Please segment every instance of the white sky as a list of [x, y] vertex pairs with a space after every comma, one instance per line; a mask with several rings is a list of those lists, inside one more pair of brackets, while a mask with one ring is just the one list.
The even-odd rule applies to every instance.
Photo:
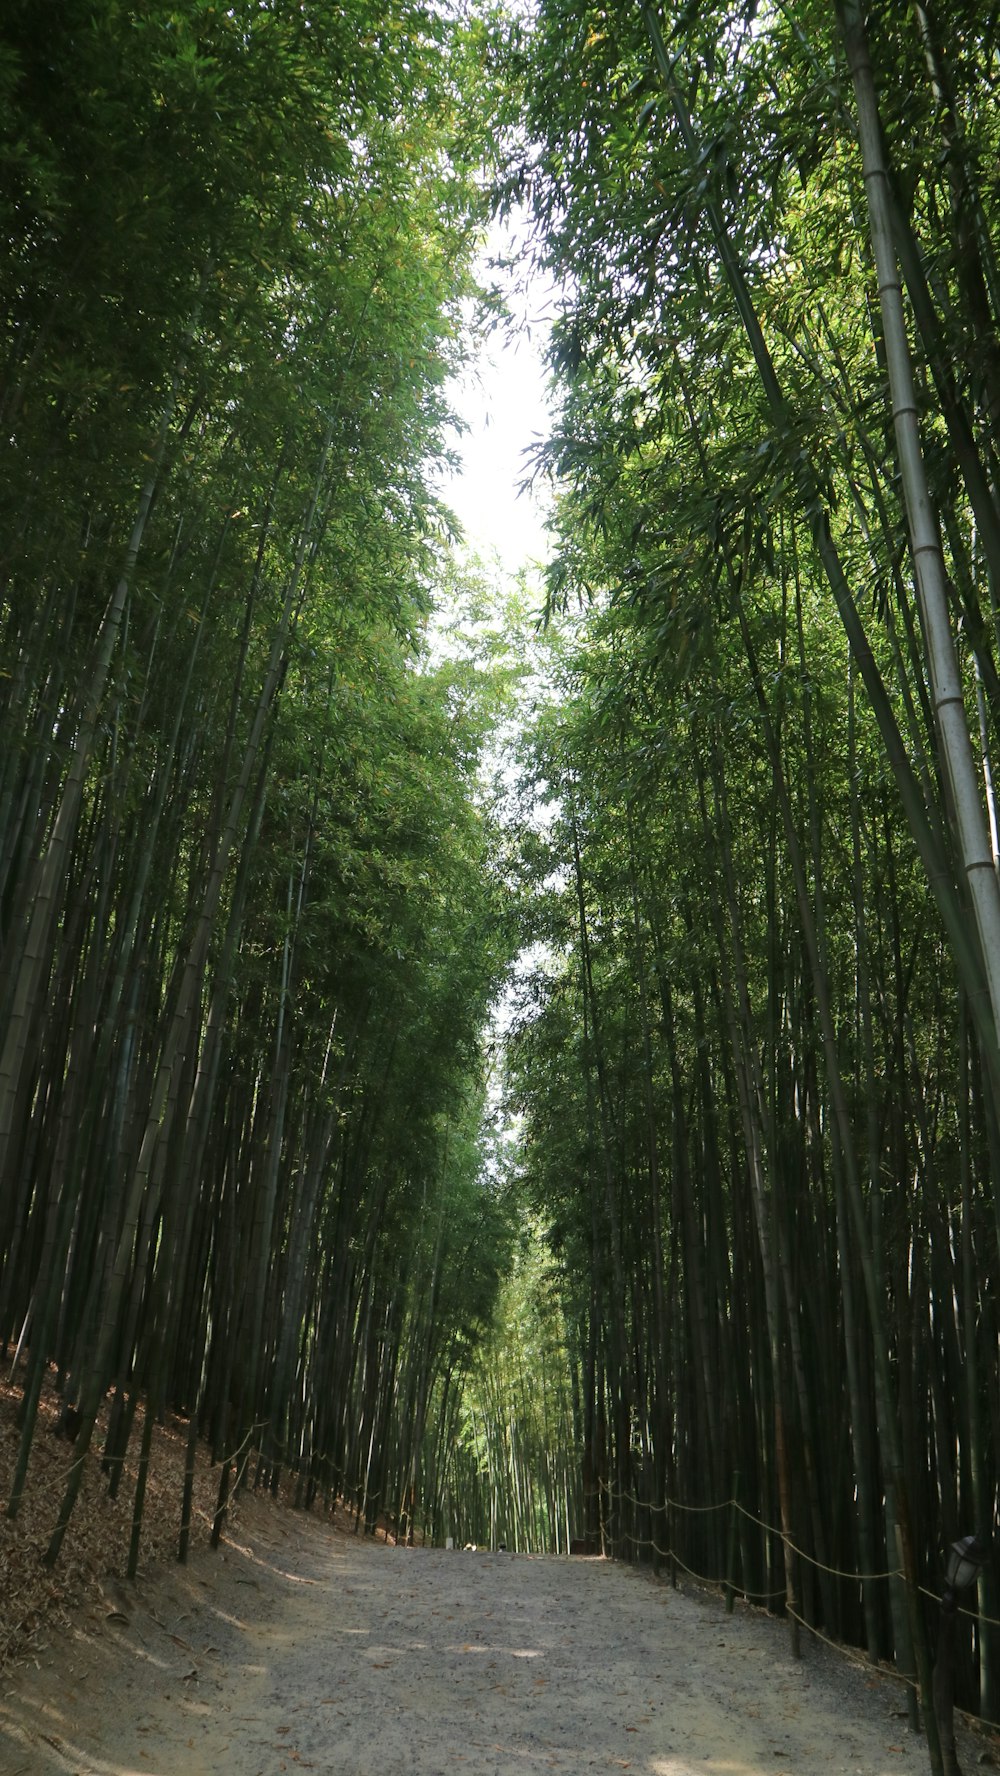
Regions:
[[[495, 551], [505, 571], [512, 574], [527, 562], [545, 561], [548, 543], [543, 528], [545, 502], [542, 487], [518, 494], [518, 487], [529, 471], [525, 451], [550, 431], [543, 360], [550, 296], [545, 287], [532, 285], [515, 293], [512, 281], [507, 300], [521, 324], [517, 329], [499, 327], [489, 338], [477, 364], [451, 386], [452, 403], [469, 428], [455, 442], [463, 460], [460, 472], [441, 481], [440, 494], [461, 520], [468, 544], [488, 560]], [[508, 231], [492, 234], [483, 261], [511, 247]], [[497, 274], [484, 270], [484, 281]]]

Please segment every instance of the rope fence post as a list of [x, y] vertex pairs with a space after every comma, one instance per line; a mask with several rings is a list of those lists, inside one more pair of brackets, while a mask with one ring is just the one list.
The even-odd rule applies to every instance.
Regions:
[[671, 1587], [677, 1589], [676, 1533], [677, 1529], [675, 1512], [672, 1498], [667, 1496], [665, 1511], [666, 1521], [668, 1556], [668, 1565]]
[[740, 1471], [737, 1467], [733, 1474], [726, 1554], [726, 1613], [732, 1615], [734, 1608], [736, 1550], [737, 1546], [740, 1477]]

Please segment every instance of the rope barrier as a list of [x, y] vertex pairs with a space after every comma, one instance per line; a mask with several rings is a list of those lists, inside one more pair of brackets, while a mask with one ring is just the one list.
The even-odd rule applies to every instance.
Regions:
[[[882, 1662], [872, 1663], [863, 1653], [855, 1652], [853, 1646], [845, 1646], [843, 1641], [836, 1641], [816, 1627], [788, 1603], [786, 1591], [749, 1591], [743, 1586], [734, 1586], [741, 1596], [753, 1604], [760, 1602], [773, 1602], [778, 1598], [785, 1598], [785, 1613], [803, 1629], [843, 1659], [860, 1671], [877, 1671], [881, 1677], [891, 1677], [893, 1681], [917, 1692], [917, 1680], [904, 1671], [900, 1671]], [[632, 1547], [652, 1547], [662, 1559], [667, 1559], [696, 1584], [701, 1584], [721, 1597], [728, 1587], [728, 1582], [723, 1579], [711, 1579], [701, 1572], [694, 1572], [693, 1566], [687, 1566], [674, 1549], [661, 1549], [658, 1542], [624, 1532], [621, 1540], [631, 1543]], [[955, 1709], [974, 1728], [983, 1728], [989, 1732], [1000, 1732], [1000, 1721], [991, 1721], [978, 1714], [969, 1714], [963, 1709]], [[756, 1517], [752, 1520], [787, 1543], [781, 1531], [766, 1523], [763, 1518]], [[967, 1609], [960, 1612], [974, 1621], [988, 1621], [1000, 1627], [994, 1616], [977, 1616]], [[936, 1604], [940, 1604], [940, 1597], [923, 1585], [917, 1588]], [[869, 1574], [876, 1579], [890, 1579], [903, 1576], [895, 1572], [886, 1572], [886, 1574]], [[863, 1577], [863, 1574], [844, 1574], [844, 1577]], [[735, 1504], [740, 1511], [739, 1501], [730, 1498], [730, 1504]], [[709, 1510], [719, 1510], [719, 1506], [709, 1506]], [[747, 1518], [754, 1514], [749, 1511], [745, 1512]], [[825, 1568], [831, 1573], [838, 1568]], [[817, 1561], [813, 1561], [813, 1565], [822, 1565]], [[627, 1497], [626, 1493], [617, 1497]]]
[[[736, 1511], [764, 1531], [780, 1540], [783, 1546], [815, 1569], [850, 1583], [880, 1582], [894, 1578], [905, 1582], [905, 1574], [898, 1568], [866, 1573], [837, 1568], [820, 1561], [791, 1540], [780, 1528], [754, 1513], [733, 1496], [720, 1503], [695, 1507], [670, 1498], [661, 1505], [643, 1502], [632, 1492], [615, 1488], [608, 1481], [598, 1481], [599, 1488], [612, 1500], [630, 1502], [639, 1509], [658, 1513], [673, 1510], [696, 1514], [709, 1514], [727, 1509]], [[637, 1547], [653, 1547], [661, 1557], [672, 1560], [699, 1582], [709, 1585], [727, 1585], [728, 1580], [711, 1580], [690, 1571], [673, 1551], [665, 1552], [655, 1542], [642, 1540], [623, 1531], [623, 1539]], [[959, 1605], [956, 1612], [975, 1624], [1000, 1627], [1000, 1619]], [[940, 1604], [940, 1595], [922, 1584], [917, 1590], [935, 1604]], [[782, 1592], [754, 1594], [768, 1600], [786, 1595]], [[748, 1598], [753, 1595], [734, 1583], [734, 1588]], [[808, 1624], [804, 1623], [820, 1639], [826, 1638]], [[830, 1641], [830, 1645], [836, 1647], [838, 1643]]]
[[[663, 1549], [652, 1539], [636, 1537], [626, 1530], [620, 1538], [634, 1547], [651, 1548], [663, 1559], [670, 1561], [697, 1583], [721, 1593], [728, 1587], [728, 1580], [711, 1578], [686, 1565], [674, 1549]], [[768, 1592], [753, 1592], [735, 1583], [733, 1588], [749, 1601], [768, 1602], [786, 1597], [785, 1588]]]
[[[769, 1603], [787, 1598], [787, 1590], [784, 1586], [780, 1589], [768, 1592], [755, 1592], [734, 1584], [733, 1589], [750, 1602], [759, 1603]], [[726, 1582], [719, 1582], [724, 1588]]]
[[[959, 1614], [976, 1623], [981, 1623], [1000, 1627], [1000, 1619], [971, 1610], [960, 1604], [956, 1604], [954, 1613]], [[918, 1585], [917, 1590], [923, 1595], [936, 1604], [940, 1604], [941, 1598], [939, 1594], [922, 1585]]]
[[603, 1491], [611, 1498], [617, 1501], [625, 1500], [634, 1504], [639, 1508], [659, 1513], [672, 1509], [690, 1513], [710, 1513], [728, 1508], [733, 1501], [728, 1499], [722, 1503], [702, 1506], [689, 1505], [668, 1496], [661, 1505], [642, 1500], [634, 1493], [612, 1487], [610, 1482], [601, 1480], [598, 1484], [599, 1490]]
[[688, 1577], [707, 1588], [720, 1592], [722, 1588], [720, 1581], [707, 1578], [688, 1566], [674, 1552], [669, 1557], [679, 1569]]
[[237, 1459], [246, 1447], [257, 1431], [266, 1427], [269, 1421], [259, 1421], [251, 1426], [245, 1435], [240, 1445], [229, 1455], [219, 1457], [217, 1465], [225, 1465]]
[[[38, 1490], [43, 1498], [47, 1493], [53, 1497], [64, 1488], [66, 1475], [70, 1475], [79, 1467], [89, 1461], [118, 1461], [122, 1459], [116, 1454], [110, 1457], [91, 1443], [83, 1453], [75, 1455], [64, 1471], [55, 1473], [47, 1483], [43, 1482]], [[265, 1427], [269, 1421], [256, 1421], [247, 1432], [242, 1442], [227, 1456], [217, 1457], [217, 1466], [233, 1461], [240, 1455], [255, 1432]]]
[[661, 1508], [665, 1511], [669, 1509], [689, 1514], [710, 1514], [729, 1508], [732, 1502], [727, 1500], [723, 1503], [703, 1506], [697, 1506], [685, 1504], [678, 1501], [670, 1500]]
[[1000, 1733], [1000, 1722], [991, 1720], [983, 1716], [972, 1714], [956, 1705], [955, 1712], [962, 1715], [963, 1719], [968, 1723], [972, 1729], [983, 1728]]
[[769, 1534], [773, 1535], [800, 1558], [819, 1570], [852, 1583], [863, 1583], [905, 1577], [899, 1569], [865, 1573], [840, 1569], [823, 1563], [800, 1547], [778, 1526], [768, 1522], [745, 1507], [733, 1496], [719, 1503], [702, 1506], [689, 1505], [669, 1498], [661, 1505], [643, 1502], [632, 1492], [612, 1488], [609, 1482], [599, 1481], [599, 1486], [612, 1500], [632, 1502], [639, 1509], [660, 1512], [672, 1509], [693, 1514], [705, 1514], [734, 1509]]
[[785, 1612], [817, 1639], [821, 1641], [861, 1671], [866, 1672], [876, 1669], [881, 1674], [916, 1690], [917, 1686], [914, 1678], [887, 1665], [880, 1663], [875, 1666], [866, 1658], [841, 1642], [835, 1641], [806, 1620], [788, 1605]]
[[[916, 1683], [914, 1678], [882, 1663], [875, 1666], [861, 1654], [833, 1639], [803, 1617], [787, 1603], [785, 1590], [756, 1594], [736, 1585], [735, 1589], [749, 1602], [770, 1601], [786, 1598], [786, 1614], [809, 1633], [862, 1672], [877, 1669], [879, 1673], [915, 1690]], [[637, 1547], [653, 1547], [662, 1558], [670, 1560], [691, 1580], [721, 1595], [727, 1590], [728, 1581], [709, 1578], [690, 1567], [672, 1550], [662, 1550], [653, 1540], [634, 1537], [626, 1532], [622, 1539]], [[959, 1710], [970, 1722], [986, 1728], [1000, 1731], [1000, 1725]], [[872, 1576], [882, 1577], [901, 1576], [893, 1573]], [[934, 1597], [925, 1587], [919, 1587], [929, 1596]], [[765, 1528], [773, 1527], [762, 1523]]]
[[780, 1536], [785, 1546], [792, 1549], [799, 1557], [818, 1570], [854, 1583], [860, 1583], [905, 1577], [901, 1569], [890, 1569], [884, 1572], [870, 1573], [857, 1573], [829, 1566], [807, 1553], [780, 1531], [773, 1531]]

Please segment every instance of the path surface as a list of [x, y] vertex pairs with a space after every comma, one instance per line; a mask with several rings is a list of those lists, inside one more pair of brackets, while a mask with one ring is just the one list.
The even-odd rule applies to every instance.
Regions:
[[899, 1686], [816, 1649], [795, 1664], [780, 1625], [745, 1610], [728, 1618], [716, 1598], [686, 1595], [603, 1561], [401, 1549], [378, 1545], [276, 1511], [253, 1525], [252, 1544], [163, 1576], [140, 1597], [121, 1588], [91, 1622], [0, 1680], [0, 1771], [5, 1776], [135, 1776], [269, 1776], [312, 1769], [326, 1776], [525, 1776], [630, 1770], [643, 1776], [925, 1776], [926, 1752], [906, 1728]]

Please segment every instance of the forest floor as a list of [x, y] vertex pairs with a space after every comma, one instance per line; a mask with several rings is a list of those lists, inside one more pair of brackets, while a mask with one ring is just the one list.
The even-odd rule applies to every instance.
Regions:
[[[813, 1641], [795, 1662], [783, 1624], [743, 1605], [728, 1617], [715, 1594], [671, 1587], [602, 1560], [403, 1548], [355, 1534], [350, 1516], [305, 1515], [270, 1497], [243, 1495], [217, 1552], [208, 1545], [218, 1474], [199, 1451], [191, 1556], [185, 1568], [173, 1562], [186, 1437], [182, 1423], [156, 1427], [138, 1582], [124, 1580], [135, 1471], [128, 1468], [118, 1501], [109, 1503], [97, 1455], [88, 1456], [86, 1481], [55, 1571], [41, 1561], [73, 1451], [53, 1435], [57, 1401], [47, 1393], [21, 1514], [0, 1528], [0, 1776], [274, 1776], [311, 1768], [325, 1776], [528, 1776], [547, 1771], [631, 1771], [647, 1776], [764, 1776], [924, 1776], [927, 1749], [907, 1728], [903, 1691], [893, 1677]], [[0, 1386], [0, 1491], [8, 1493], [16, 1445], [16, 1389]], [[996, 1742], [959, 1728], [963, 1768], [1000, 1761]]]
[[[781, 1623], [743, 1606], [729, 1617], [714, 1594], [680, 1590], [599, 1559], [563, 1559], [398, 1547], [356, 1536], [348, 1518], [323, 1519], [253, 1496], [242, 1503], [237, 1525], [217, 1553], [200, 1546], [187, 1566], [156, 1564], [133, 1586], [107, 1580], [100, 1604], [85, 1603], [23, 1647], [0, 1679], [0, 1769], [4, 1776], [272, 1776], [312, 1769], [326, 1776], [542, 1776], [542, 1772], [632, 1771], [643, 1776], [915, 1776], [927, 1769], [926, 1748], [907, 1728], [899, 1683], [814, 1642], [796, 1663]], [[987, 1741], [962, 1734], [960, 1749], [966, 1772], [994, 1755]]]

